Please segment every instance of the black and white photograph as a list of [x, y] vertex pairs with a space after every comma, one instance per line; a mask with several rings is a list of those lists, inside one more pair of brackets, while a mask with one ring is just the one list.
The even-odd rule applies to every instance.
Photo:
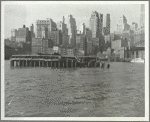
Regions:
[[1, 120], [49, 120], [66, 121], [70, 120], [81, 121], [149, 121], [149, 1], [1, 1], [1, 8]]

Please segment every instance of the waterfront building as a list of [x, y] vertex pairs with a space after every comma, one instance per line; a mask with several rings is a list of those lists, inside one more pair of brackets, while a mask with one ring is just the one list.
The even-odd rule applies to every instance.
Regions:
[[20, 28], [17, 30], [16, 41], [19, 42], [31, 43], [31, 34], [28, 27], [25, 27], [25, 25], [23, 25], [23, 28]]
[[55, 22], [50, 18], [47, 18], [47, 20], [37, 20], [36, 23], [36, 37], [38, 38], [42, 38], [42, 33], [45, 33], [43, 32], [46, 28], [48, 33], [48, 35], [47, 33], [49, 39], [50, 37], [49, 38], [50, 34], [51, 31], [56, 31], [57, 27]]
[[62, 34], [60, 30], [56, 31], [51, 31], [50, 34], [50, 38], [53, 42], [54, 45], [62, 45]]
[[52, 52], [53, 43], [52, 40], [44, 38], [32, 38], [32, 53], [34, 54], [38, 53], [47, 54], [51, 54]]
[[67, 55], [67, 50], [66, 46], [60, 45], [60, 54], [63, 55]]
[[67, 56], [74, 56], [75, 52], [74, 48], [75, 50], [75, 48], [68, 46], [67, 49], [66, 53], [67, 51]]
[[111, 49], [113, 49], [115, 54], [116, 56], [117, 54], [117, 57], [124, 59], [125, 59], [125, 50], [127, 49], [128, 45], [128, 40], [124, 38], [120, 38], [122, 39], [115, 40], [111, 42]]
[[69, 44], [74, 47], [76, 44], [76, 36], [77, 30], [75, 17], [74, 19], [72, 15], [68, 15], [66, 18], [65, 24], [66, 22], [68, 31], [69, 39]]
[[103, 35], [109, 35], [110, 33], [110, 14], [107, 14], [106, 17], [105, 16], [103, 23], [104, 21], [103, 26]]
[[54, 45], [53, 48], [53, 53], [59, 53], [60, 55], [60, 46], [58, 45]]

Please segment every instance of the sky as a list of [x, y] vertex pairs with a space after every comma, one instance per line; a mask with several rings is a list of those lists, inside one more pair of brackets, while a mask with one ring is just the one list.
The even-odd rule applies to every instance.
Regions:
[[57, 22], [62, 21], [62, 17], [71, 14], [75, 18], [77, 26], [77, 29], [83, 23], [85, 23], [86, 27], [89, 27], [89, 22], [92, 11], [96, 11], [103, 14], [104, 17], [108, 12], [110, 14], [111, 26], [111, 33], [113, 33], [114, 32], [116, 28], [117, 22], [120, 16], [124, 15], [127, 19], [127, 23], [130, 25], [134, 22], [138, 23], [139, 26], [140, 16], [140, 4], [102, 4], [98, 2], [96, 3], [89, 4], [85, 3], [88, 1], [84, 1], [83, 3], [77, 4], [74, 2], [71, 4], [61, 2], [53, 4], [53, 2], [51, 2], [47, 4], [40, 4], [34, 3], [30, 4], [30, 1], [28, 4], [24, 4], [20, 2], [19, 4], [8, 4], [4, 5], [4, 38], [9, 38], [11, 35], [11, 29], [16, 29], [21, 28], [25, 24], [27, 28], [28, 27], [33, 23], [35, 27], [35, 23], [37, 19], [46, 20], [46, 18], [50, 18], [54, 20], [53, 21], [57, 23]]

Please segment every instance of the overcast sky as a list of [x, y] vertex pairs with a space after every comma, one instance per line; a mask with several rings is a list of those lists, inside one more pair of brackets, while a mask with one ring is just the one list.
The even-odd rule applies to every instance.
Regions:
[[9, 38], [11, 35], [11, 29], [17, 29], [23, 26], [24, 24], [29, 27], [32, 23], [35, 25], [36, 20], [40, 19], [45, 20], [46, 18], [50, 18], [54, 20], [53, 21], [57, 23], [57, 22], [62, 20], [62, 17], [71, 14], [76, 19], [77, 27], [78, 27], [83, 23], [85, 23], [86, 27], [89, 27], [89, 21], [92, 11], [96, 11], [103, 14], [104, 16], [108, 13], [110, 14], [111, 24], [111, 32], [112, 32], [116, 29], [115, 27], [117, 23], [118, 18], [122, 15], [124, 15], [127, 19], [128, 24], [132, 24], [130, 23], [135, 22], [139, 25], [140, 15], [140, 4], [99, 4], [101, 3], [93, 4], [86, 4], [86, 1], [84, 1], [83, 4], [74, 4], [76, 3], [70, 4], [51, 4], [53, 3], [45, 4], [22, 4], [22, 6], [20, 1], [20, 4], [6, 5], [4, 7], [4, 36], [5, 38]]

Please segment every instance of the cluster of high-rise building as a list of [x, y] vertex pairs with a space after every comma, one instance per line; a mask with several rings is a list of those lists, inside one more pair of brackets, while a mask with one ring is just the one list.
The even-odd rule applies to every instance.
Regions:
[[[50, 18], [48, 18], [44, 20], [37, 20], [35, 26], [35, 33], [34, 31], [34, 27], [33, 23], [28, 29], [24, 24], [23, 28], [15, 29], [14, 28], [11, 32], [11, 41], [21, 43], [19, 42], [23, 42], [25, 46], [23, 47], [28, 47], [28, 51], [32, 53], [39, 53], [46, 54], [59, 53], [63, 55], [95, 55], [99, 52], [104, 53], [108, 53], [106, 54], [110, 55], [114, 53], [121, 58], [125, 58], [125, 50], [130, 50], [130, 47], [143, 47], [139, 49], [143, 49], [144, 45], [145, 37], [144, 25], [145, 19], [145, 14], [144, 5], [141, 5], [141, 7], [140, 26], [138, 28], [138, 24], [134, 22], [130, 25], [127, 22], [127, 18], [123, 15], [118, 18], [118, 21], [114, 33], [110, 33], [111, 22], [110, 15], [110, 14], [103, 15], [102, 13], [98, 13], [97, 11], [93, 11], [89, 19], [89, 28], [83, 23], [77, 30], [76, 22], [75, 18], [71, 15], [65, 16], [62, 17], [62, 21], [60, 21], [56, 23]], [[131, 50], [127, 57], [131, 57], [132, 54], [136, 57], [140, 54], [137, 52], [138, 48], [135, 52], [135, 50]], [[135, 56], [134, 51], [136, 54]]]

